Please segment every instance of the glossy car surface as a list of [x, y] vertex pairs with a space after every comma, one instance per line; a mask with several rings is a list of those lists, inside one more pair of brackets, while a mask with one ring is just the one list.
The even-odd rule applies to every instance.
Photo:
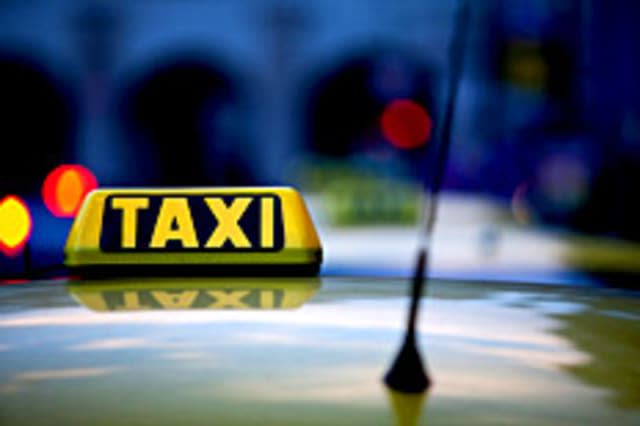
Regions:
[[591, 288], [439, 281], [430, 283], [420, 314], [419, 341], [434, 383], [425, 399], [394, 399], [380, 381], [401, 343], [407, 307], [407, 280], [324, 277], [316, 280], [272, 279], [262, 287], [259, 279], [218, 279], [127, 280], [104, 282], [43, 281], [3, 286], [0, 290], [0, 423], [20, 425], [121, 424], [161, 425], [190, 424], [410, 424], [421, 411], [420, 424], [640, 424], [640, 320], [640, 299], [633, 293]]

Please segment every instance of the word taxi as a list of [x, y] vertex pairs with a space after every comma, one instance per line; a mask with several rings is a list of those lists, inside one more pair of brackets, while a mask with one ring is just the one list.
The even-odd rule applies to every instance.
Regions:
[[100, 249], [106, 252], [131, 251], [167, 252], [198, 251], [276, 251], [282, 249], [284, 240], [280, 198], [274, 194], [161, 194], [127, 194], [113, 194], [105, 200], [100, 241]]

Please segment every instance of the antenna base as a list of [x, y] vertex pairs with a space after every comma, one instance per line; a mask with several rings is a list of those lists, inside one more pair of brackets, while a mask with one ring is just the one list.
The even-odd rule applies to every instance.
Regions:
[[430, 387], [431, 381], [427, 374], [422, 362], [422, 360], [415, 343], [415, 338], [407, 337], [404, 342], [394, 362], [384, 378], [385, 384], [390, 388], [396, 391], [407, 393], [423, 393]]

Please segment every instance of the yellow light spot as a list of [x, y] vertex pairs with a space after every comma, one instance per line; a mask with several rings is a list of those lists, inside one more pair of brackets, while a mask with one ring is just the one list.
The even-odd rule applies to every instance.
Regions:
[[0, 202], [0, 245], [7, 249], [8, 254], [20, 248], [26, 241], [30, 235], [32, 223], [28, 208], [16, 196], [9, 196]]

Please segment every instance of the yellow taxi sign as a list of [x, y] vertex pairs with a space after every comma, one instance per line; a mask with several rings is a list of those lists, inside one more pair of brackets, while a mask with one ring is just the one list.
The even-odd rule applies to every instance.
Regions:
[[98, 189], [89, 194], [74, 222], [65, 247], [65, 263], [68, 268], [87, 274], [115, 275], [140, 273], [158, 275], [170, 273], [186, 274], [226, 274], [259, 275], [264, 274], [305, 275], [318, 273], [322, 255], [320, 242], [303, 200], [299, 193], [292, 188], [280, 187], [250, 188], [136, 189]]
[[170, 310], [235, 310], [256, 309], [273, 310], [298, 308], [311, 298], [322, 285], [319, 277], [237, 278], [156, 278], [144, 277], [135, 279], [88, 280], [71, 282], [67, 286], [68, 291], [77, 301], [91, 310], [103, 312]]

